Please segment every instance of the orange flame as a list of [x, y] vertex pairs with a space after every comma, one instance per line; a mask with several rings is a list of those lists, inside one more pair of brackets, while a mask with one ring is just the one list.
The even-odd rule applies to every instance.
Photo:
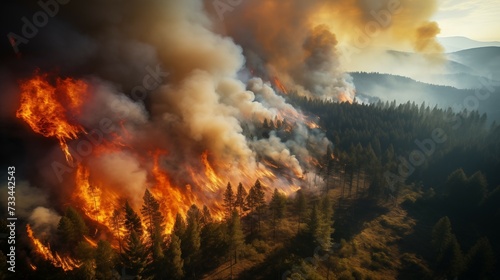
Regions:
[[86, 236], [84, 236], [85, 241], [94, 248], [96, 248], [98, 246], [97, 243], [88, 237]]
[[156, 183], [153, 189], [151, 190], [154, 196], [161, 199], [161, 203], [162, 211], [166, 221], [166, 232], [171, 232], [175, 220], [175, 216], [178, 212], [183, 215], [187, 214], [187, 210], [190, 205], [185, 204], [192, 202], [184, 197], [183, 193], [179, 189], [175, 188], [171, 185], [170, 180], [166, 173], [160, 168], [160, 157], [166, 153], [165, 151], [157, 150], [153, 155], [153, 163], [152, 174], [155, 179]]
[[[55, 254], [51, 251], [49, 246], [43, 245], [41, 241], [34, 237], [31, 227], [27, 224], [26, 228], [29, 239], [31, 240], [34, 246], [35, 251], [46, 260], [56, 267], [61, 267], [65, 271], [72, 270], [81, 266], [81, 264], [75, 260], [69, 257], [63, 257], [59, 256], [56, 252]], [[36, 270], [36, 266], [32, 266], [32, 269]]]
[[113, 211], [118, 207], [119, 195], [106, 188], [103, 188], [98, 182], [90, 181], [90, 173], [88, 169], [81, 164], [78, 163], [75, 176], [75, 190], [73, 194], [73, 198], [85, 214], [89, 218], [105, 226], [109, 229], [113, 229], [112, 222]]
[[[262, 161], [253, 168], [243, 168], [235, 175], [227, 170], [233, 169], [230, 163], [219, 162], [210, 156], [209, 151], [204, 151], [193, 166], [185, 164], [179, 170], [186, 170], [188, 177], [181, 185], [176, 185], [161, 164], [161, 158], [167, 155], [167, 151], [157, 149], [149, 154], [152, 158], [147, 158], [143, 155], [135, 154], [139, 158], [143, 158], [142, 167], [147, 168], [151, 185], [147, 186], [160, 203], [160, 208], [165, 220], [165, 232], [171, 233], [177, 212], [185, 217], [190, 206], [194, 204], [200, 207], [205, 204], [209, 208], [213, 218], [220, 221], [225, 217], [221, 199], [225, 186], [229, 180], [238, 180], [248, 187], [258, 178], [270, 184], [279, 179], [272, 169], [291, 169], [295, 168], [279, 162]], [[47, 75], [36, 74], [33, 78], [21, 84], [21, 105], [16, 115], [27, 122], [34, 131], [48, 137], [56, 137], [69, 163], [72, 159], [66, 141], [77, 138], [79, 133], [86, 133], [82, 126], [74, 123], [74, 116], [80, 113], [88, 85], [83, 81], [71, 79], [56, 79], [56, 86], [49, 84]], [[122, 225], [118, 230], [113, 223], [113, 211], [122, 207], [122, 199], [128, 199], [118, 189], [107, 186], [102, 179], [92, 175], [86, 161], [77, 163], [74, 175], [75, 187], [70, 199], [88, 218], [105, 227], [116, 237], [123, 236], [125, 230]], [[92, 156], [96, 157], [125, 150], [133, 152], [133, 147], [126, 144], [133, 143], [133, 136], [128, 130], [124, 121], [120, 121], [121, 133], [110, 133], [106, 140], [92, 148]], [[308, 117], [290, 107], [283, 109], [277, 114], [277, 118], [286, 119], [288, 123], [309, 121]], [[33, 241], [48, 258], [58, 261], [59, 256], [50, 254], [50, 250], [31, 235]], [[295, 185], [302, 176], [298, 170], [293, 170], [295, 177], [286, 178], [287, 185]], [[85, 236], [86, 241], [95, 248], [95, 241]], [[318, 126], [311, 120], [308, 126], [313, 127]], [[277, 84], [283, 86], [277, 78]]]
[[283, 93], [288, 94], [288, 92], [286, 88], [277, 77], [274, 77], [273, 80], [276, 88], [280, 90], [279, 91]]
[[205, 168], [205, 174], [209, 181], [210, 181], [210, 185], [208, 185], [208, 188], [213, 192], [215, 192], [221, 189], [224, 185], [224, 183], [222, 179], [217, 176], [217, 175], [210, 164], [208, 160], [208, 151], [203, 151], [201, 159], [203, 164]]
[[75, 114], [79, 114], [82, 103], [83, 104], [88, 86], [84, 81], [67, 78], [65, 79], [57, 78], [55, 87], [48, 82], [48, 75], [37, 73], [34, 77], [21, 83], [20, 87], [21, 93], [21, 103], [20, 108], [16, 111], [16, 116], [27, 122], [34, 131], [46, 137], [53, 137], [57, 138], [68, 162], [72, 162], [72, 157], [69, 151], [66, 141], [70, 139], [76, 139], [78, 134], [86, 131], [79, 125], [75, 124], [70, 120]]

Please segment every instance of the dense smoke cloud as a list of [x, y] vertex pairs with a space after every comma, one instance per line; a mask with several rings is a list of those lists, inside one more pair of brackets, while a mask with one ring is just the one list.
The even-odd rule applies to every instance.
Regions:
[[[75, 2], [63, 7], [47, 34], [41, 33], [39, 39], [44, 44], [41, 53], [54, 56], [38, 57], [36, 53], [29, 53], [24, 63], [51, 72], [54, 63], [61, 63], [56, 71], [58, 75], [75, 77], [89, 84], [88, 96], [80, 114], [75, 117], [88, 133], [68, 145], [77, 152], [82, 141], [89, 139], [92, 151], [74, 160], [88, 167], [77, 172], [89, 172], [87, 188], [101, 188], [102, 200], [114, 198], [113, 193], [121, 199], [99, 205], [116, 207], [126, 198], [138, 210], [145, 188], [152, 188], [155, 195], [169, 203], [167, 216], [172, 218], [176, 212], [184, 213], [191, 203], [203, 203], [215, 210], [226, 182], [243, 182], [247, 188], [257, 179], [262, 179], [264, 184], [290, 192], [308, 180], [304, 175], [316, 172], [312, 159], [323, 155], [330, 143], [309, 119], [274, 90], [270, 82], [276, 76], [288, 87], [303, 95], [323, 99], [351, 101], [355, 95], [350, 76], [342, 72], [338, 44], [350, 31], [338, 27], [348, 21], [357, 26], [363, 26], [371, 17], [370, 11], [379, 7], [367, 1], [246, 1], [225, 17], [225, 31], [207, 10], [207, 3], [200, 0], [178, 1], [93, 1]], [[397, 33], [405, 28], [420, 33], [401, 38], [395, 35], [393, 40], [418, 42], [417, 34], [425, 40], [424, 49], [431, 45], [435, 31], [424, 31], [429, 14], [418, 10], [413, 1], [401, 1], [401, 12], [393, 17], [393, 24], [384, 28], [385, 32]], [[259, 127], [264, 120], [287, 120], [292, 132], [286, 138], [274, 128], [266, 137], [260, 134]], [[76, 171], [76, 164], [61, 168], [64, 188], [77, 188], [81, 181], [71, 183]], [[39, 209], [30, 216], [50, 224], [55, 221], [50, 210]], [[102, 130], [103, 119], [113, 128], [111, 132]], [[95, 209], [86, 209], [90, 217]], [[212, 167], [218, 178], [211, 176]], [[81, 193], [79, 199], [84, 199], [85, 193]], [[56, 162], [64, 159], [53, 157]], [[403, 13], [411, 19], [403, 19]]]
[[[223, 20], [219, 24], [224, 31], [243, 47], [250, 68], [266, 77], [278, 76], [288, 87], [306, 96], [349, 101], [355, 96], [351, 78], [341, 72], [344, 66], [339, 63], [341, 56], [350, 56], [350, 53], [359, 53], [359, 49], [372, 48], [383, 46], [397, 49], [410, 47], [417, 52], [439, 54], [442, 50], [434, 37], [440, 32], [437, 23], [429, 21], [436, 8], [436, 0], [413, 1], [409, 0], [391, 0], [379, 1], [361, 0], [357, 1], [345, 0], [316, 0], [308, 1], [290, 0], [286, 1], [272, 0], [259, 0], [255, 1], [241, 1], [233, 5], [220, 5], [220, 1], [206, 1], [205, 3], [216, 19]], [[348, 46], [345, 54], [339, 46], [340, 43]]]

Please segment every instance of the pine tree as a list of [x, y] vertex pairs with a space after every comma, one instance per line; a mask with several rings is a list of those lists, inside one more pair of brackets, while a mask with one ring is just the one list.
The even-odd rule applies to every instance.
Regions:
[[185, 260], [186, 271], [194, 274], [197, 267], [198, 256], [199, 256], [201, 228], [200, 224], [201, 216], [199, 209], [194, 203], [190, 208], [187, 213], [187, 225], [184, 236], [181, 240], [181, 246], [184, 262]]
[[69, 218], [65, 216], [64, 216], [60, 219], [57, 230], [62, 244], [66, 244], [67, 245], [69, 249], [71, 245], [76, 243], [76, 231], [73, 224]]
[[203, 207], [202, 213], [201, 220], [200, 222], [202, 227], [203, 227], [213, 222], [213, 219], [209, 210], [207, 206], [205, 204]]
[[272, 216], [273, 238], [276, 239], [276, 230], [281, 220], [284, 216], [286, 205], [286, 196], [282, 194], [275, 188], [270, 202], [269, 206]]
[[257, 214], [257, 218], [258, 228], [260, 232], [261, 226], [261, 222], [263, 214], [264, 209], [266, 204], [265, 203], [265, 194], [262, 186], [259, 180], [256, 180], [256, 182], [254, 186], [254, 199], [255, 207]]
[[161, 279], [165, 273], [164, 268], [165, 268], [164, 261], [163, 247], [164, 241], [164, 227], [163, 229], [164, 219], [160, 211], [160, 205], [159, 203], [148, 190], [146, 190], [143, 198], [144, 202], [141, 211], [146, 225], [147, 231], [149, 234], [149, 240], [147, 248], [151, 259], [151, 261], [147, 269], [149, 274], [155, 279]]
[[458, 242], [455, 236], [456, 235], [452, 235], [450, 241], [443, 254], [442, 258], [438, 264], [438, 271], [443, 271], [444, 275], [451, 278], [455, 278], [459, 276], [463, 270], [464, 266], [464, 258]]
[[320, 214], [318, 210], [318, 207], [315, 203], [312, 208], [308, 222], [308, 232], [313, 239], [316, 240], [321, 233], [321, 218]]
[[454, 234], [452, 233], [451, 224], [448, 217], [443, 217], [435, 225], [432, 232], [432, 244], [436, 252], [436, 263], [437, 271], [447, 277], [457, 277], [462, 272], [464, 264], [464, 258], [458, 242]]
[[241, 182], [238, 185], [236, 197], [235, 206], [239, 208], [239, 211], [240, 215], [244, 213], [243, 212], [245, 208], [245, 199], [247, 195], [247, 192], [243, 186]]
[[305, 195], [303, 191], [304, 190], [298, 190], [296, 194], [295, 201], [295, 207], [297, 214], [297, 234], [300, 230], [300, 223], [304, 221], [304, 217], [307, 213], [306, 214], [307, 208], [307, 203]]
[[464, 279], [493, 279], [492, 274], [495, 267], [495, 260], [494, 253], [488, 238], [484, 237], [479, 239], [473, 247], [469, 251], [467, 255], [467, 269], [464, 274]]
[[170, 238], [170, 243], [166, 251], [165, 255], [167, 263], [167, 271], [168, 279], [173, 279], [175, 280], [182, 279], [184, 275], [184, 262], [182, 258], [181, 245], [181, 240], [173, 233]]
[[76, 278], [88, 280], [95, 279], [95, 266], [96, 251], [88, 242], [84, 241], [80, 241], [75, 249], [75, 254], [76, 258], [80, 261], [81, 265], [75, 273]]
[[229, 249], [227, 234], [227, 223], [211, 223], [203, 227], [200, 236], [200, 251], [201, 259], [210, 261], [204, 261], [200, 263], [204, 270], [207, 271], [219, 266], [222, 262], [227, 261], [227, 253]]
[[88, 229], [84, 221], [82, 216], [72, 207], [68, 207], [66, 210], [65, 215], [73, 223], [75, 230], [76, 238], [77, 238], [79, 242], [83, 237], [84, 235], [88, 235]]
[[133, 209], [128, 202], [127, 200], [125, 203], [124, 210], [125, 216], [124, 225], [129, 235], [133, 232], [135, 232], [140, 236], [142, 235], [143, 231], [140, 217], [138, 215]]
[[163, 230], [164, 220], [163, 216], [160, 211], [160, 204], [148, 190], [146, 190], [143, 198], [144, 202], [142, 207], [141, 212], [144, 218], [145, 225], [151, 239], [162, 242], [162, 236], [157, 236], [163, 234]]
[[479, 171], [473, 174], [468, 180], [466, 189], [467, 195], [467, 203], [469, 207], [474, 208], [478, 207], [485, 199], [487, 194], [487, 188], [488, 186], [487, 181], [483, 173]]
[[64, 216], [60, 220], [58, 226], [58, 234], [61, 239], [61, 243], [69, 250], [73, 250], [80, 241], [83, 240], [84, 235], [88, 235], [88, 229], [83, 219], [79, 213], [72, 207], [68, 207], [65, 212]]
[[174, 221], [173, 234], [174, 234], [180, 238], [183, 238], [186, 230], [186, 223], [183, 217], [178, 213], [176, 215], [175, 223]]
[[228, 227], [229, 247], [231, 256], [230, 259], [230, 279], [233, 279], [233, 259], [235, 264], [238, 259], [238, 253], [241, 247], [244, 243], [244, 235], [242, 230], [239, 216], [238, 211], [234, 210], [229, 221]]
[[443, 217], [437, 222], [433, 228], [432, 235], [432, 245], [435, 251], [436, 259], [439, 262], [442, 258], [445, 250], [451, 240], [452, 234], [451, 229], [451, 225], [450, 221], [448, 217]]
[[226, 189], [226, 190], [224, 193], [224, 206], [226, 209], [226, 214], [228, 218], [230, 218], [234, 207], [235, 199], [234, 193], [232, 189], [232, 187], [230, 183], [228, 183]]
[[118, 238], [119, 248], [119, 253], [122, 253], [123, 246], [122, 243], [121, 228], [124, 222], [124, 218], [120, 210], [115, 209], [113, 212], [112, 218], [111, 219], [113, 234]]
[[255, 188], [253, 187], [251, 187], [249, 191], [247, 196], [246, 197], [245, 202], [247, 207], [251, 212], [255, 211], [256, 205], [256, 197]]
[[320, 205], [321, 213], [320, 234], [316, 237], [323, 250], [328, 251], [332, 245], [331, 236], [333, 233], [333, 209], [329, 198], [326, 194], [322, 199]]
[[100, 240], [97, 245], [96, 252], [96, 279], [118, 279], [118, 274], [114, 269], [116, 261], [116, 257], [115, 253], [110, 244], [110, 243], [104, 240]]
[[127, 239], [124, 248], [124, 252], [120, 255], [125, 269], [125, 274], [134, 276], [134, 280], [142, 280], [150, 278], [145, 276], [146, 268], [148, 264], [148, 253], [145, 245], [142, 239], [138, 233], [133, 230], [129, 235]]
[[255, 218], [254, 218], [256, 210], [256, 204], [257, 206], [256, 199], [256, 191], [255, 187], [252, 186], [249, 191], [247, 196], [245, 200], [246, 206], [250, 211], [249, 219], [248, 219], [250, 226], [250, 230], [253, 235], [255, 224]]

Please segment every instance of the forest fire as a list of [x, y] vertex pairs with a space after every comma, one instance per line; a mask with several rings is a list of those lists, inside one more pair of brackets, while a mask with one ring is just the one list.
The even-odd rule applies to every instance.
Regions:
[[81, 164], [78, 164], [75, 174], [75, 190], [73, 194], [73, 200], [89, 218], [101, 224], [105, 225], [108, 229], [112, 229], [112, 221], [113, 211], [119, 207], [119, 195], [106, 188], [95, 181], [90, 181], [90, 171]]
[[286, 88], [282, 83], [277, 77], [275, 77], [273, 78], [274, 84], [277, 88], [280, 91], [285, 94], [288, 94], [288, 92]]
[[21, 92], [21, 105], [16, 114], [17, 117], [26, 121], [35, 132], [41, 134], [46, 137], [56, 137], [59, 141], [61, 148], [64, 153], [67, 160], [71, 162], [72, 158], [66, 142], [69, 139], [76, 139], [79, 133], [86, 132], [80, 125], [74, 123], [72, 117], [80, 112], [80, 108], [84, 101], [87, 88], [87, 84], [80, 80], [74, 80], [70, 78], [62, 79], [57, 77], [55, 87], [48, 82], [49, 76], [46, 74], [41, 74], [37, 73], [33, 78], [22, 82], [20, 86]]
[[[76, 268], [80, 267], [81, 264], [69, 257], [62, 257], [57, 253], [54, 254], [51, 250], [49, 246], [45, 246], [41, 241], [34, 237], [31, 227], [28, 224], [26, 227], [27, 234], [33, 245], [36, 252], [44, 259], [49, 262], [56, 267], [59, 267], [66, 271], [72, 270]], [[36, 266], [32, 266], [32, 269], [36, 270]]]
[[[93, 144], [87, 158], [78, 157], [78, 162], [73, 162], [74, 150], [69, 148], [68, 140], [80, 141], [79, 136], [90, 131], [88, 136], [96, 130], [81, 122], [84, 102], [95, 102], [97, 93], [89, 89], [90, 84], [84, 81], [70, 78], [55, 78], [55, 86], [51, 84], [49, 75], [36, 73], [34, 77], [21, 83], [21, 104], [16, 116], [27, 122], [35, 133], [39, 133], [46, 137], [56, 137], [68, 163], [74, 166], [71, 177], [60, 184], [72, 186], [73, 190], [69, 198], [71, 204], [82, 211], [87, 218], [102, 226], [117, 239], [124, 235], [124, 227], [116, 224], [116, 214], [121, 212], [125, 201], [129, 201], [135, 209], [140, 210], [140, 199], [145, 189], [149, 189], [152, 194], [160, 203], [160, 208], [165, 220], [165, 233], [169, 234], [173, 227], [176, 215], [186, 216], [191, 205], [207, 206], [214, 220], [222, 220], [225, 215], [221, 202], [224, 189], [228, 182], [241, 183], [248, 188], [258, 179], [278, 187], [285, 193], [296, 190], [296, 186], [303, 178], [302, 168], [298, 164], [297, 160], [286, 147], [263, 140], [253, 145], [261, 146], [262, 157], [274, 160], [250, 163], [248, 167], [234, 159], [223, 159], [207, 146], [199, 155], [195, 153], [182, 162], [172, 161], [174, 157], [164, 147], [153, 145], [145, 149], [137, 130], [130, 130], [127, 120], [122, 118], [116, 121], [117, 129], [109, 133]], [[135, 162], [130, 174], [140, 174], [141, 182], [131, 183], [129, 187], [123, 188], [122, 184], [130, 183], [119, 178], [123, 175], [111, 174], [115, 172], [112, 167], [99, 165], [111, 160], [120, 162], [133, 160]], [[289, 105], [281, 104], [278, 110], [273, 109], [275, 119], [286, 119], [291, 123], [301, 123], [311, 127], [318, 127], [313, 121]], [[167, 166], [177, 166], [174, 171]], [[52, 258], [57, 261], [58, 256]], [[93, 166], [97, 163], [100, 167]], [[279, 145], [275, 147], [267, 145]]]
[[[450, 3], [442, 4], [435, 0], [372, 1], [359, 0], [151, 1], [35, 1], [19, 0], [8, 5], [5, 32], [16, 55], [2, 50], [0, 110], [4, 167], [3, 224], [9, 223], [8, 249], [0, 250], [0, 257], [13, 273], [0, 271], [0, 278], [33, 279], [402, 279], [500, 279], [500, 267], [494, 264], [500, 254], [500, 227], [492, 221], [500, 206], [500, 128], [494, 108], [500, 97], [496, 75], [499, 65], [494, 42], [479, 42], [482, 33], [473, 38], [447, 38], [450, 26], [437, 24], [463, 14]], [[458, 128], [447, 119], [463, 120]], [[470, 109], [470, 97], [481, 107]], [[444, 53], [437, 41], [447, 45]], [[425, 150], [436, 150], [434, 157]], [[414, 164], [420, 158], [426, 164]]]

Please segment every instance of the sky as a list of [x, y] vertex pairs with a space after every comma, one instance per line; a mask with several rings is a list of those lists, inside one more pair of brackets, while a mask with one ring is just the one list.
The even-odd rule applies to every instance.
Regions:
[[439, 0], [439, 9], [434, 18], [438, 23], [441, 29], [439, 36], [445, 37], [450, 36], [463, 36], [480, 41], [500, 41], [500, 0]]

